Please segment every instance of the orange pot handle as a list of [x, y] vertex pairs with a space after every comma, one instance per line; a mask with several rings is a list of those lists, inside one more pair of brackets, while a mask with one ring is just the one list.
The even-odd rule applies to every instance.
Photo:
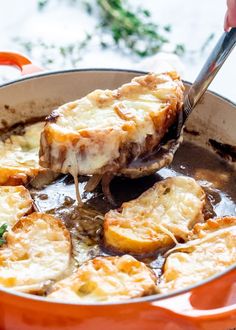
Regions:
[[36, 73], [43, 71], [45, 71], [43, 69], [33, 64], [30, 59], [29, 60], [26, 56], [13, 52], [0, 52], [0, 65], [4, 65], [13, 66], [20, 70], [22, 75], [26, 75]]
[[214, 320], [223, 319], [228, 317], [233, 318], [236, 326], [236, 266], [235, 266], [221, 276], [214, 278], [210, 281], [208, 281], [197, 287], [185, 293], [184, 293], [152, 304], [166, 310], [166, 312], [173, 313], [179, 316], [190, 318], [194, 318], [197, 320]]

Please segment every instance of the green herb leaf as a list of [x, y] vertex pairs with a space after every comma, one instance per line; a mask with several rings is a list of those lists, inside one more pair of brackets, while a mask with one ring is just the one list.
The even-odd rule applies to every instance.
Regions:
[[4, 244], [5, 243], [6, 243], [5, 239], [3, 237], [4, 233], [7, 232], [7, 224], [4, 224], [0, 226], [0, 246]]
[[92, 13], [93, 12], [91, 3], [90, 3], [87, 1], [85, 1], [84, 4], [85, 9], [88, 14], [91, 15]]
[[7, 230], [7, 224], [4, 224], [0, 226], [0, 237], [1, 239], [3, 235]]
[[175, 48], [174, 53], [179, 56], [183, 56], [185, 54], [186, 50], [185, 45], [181, 44], [177, 44]]
[[144, 15], [144, 16], [149, 17], [151, 17], [151, 15], [150, 11], [146, 10], [148, 9], [143, 9], [142, 12]]
[[172, 30], [172, 29], [171, 25], [166, 25], [165, 27], [164, 25], [164, 30], [168, 32], [171, 32]]
[[50, 0], [38, 0], [37, 7], [38, 5], [38, 10], [42, 11], [40, 10], [42, 10], [48, 5], [49, 1]]

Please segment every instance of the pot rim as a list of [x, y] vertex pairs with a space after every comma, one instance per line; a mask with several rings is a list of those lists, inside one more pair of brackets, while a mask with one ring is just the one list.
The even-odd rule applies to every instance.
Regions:
[[[131, 73], [144, 74], [148, 74], [149, 72], [148, 71], [138, 70], [129, 69], [111, 68], [92, 68], [88, 67], [90, 68], [78, 68], [72, 69], [54, 70], [46, 71], [30, 74], [26, 76], [1, 84], [0, 85], [0, 89], [14, 84], [33, 79], [37, 79], [39, 77], [44, 77], [53, 75], [70, 73], [79, 72], [101, 72], [99, 71], [108, 72], [118, 72]], [[207, 92], [217, 97], [218, 97], [227, 102], [233, 106], [236, 107], [236, 102], [234, 102], [226, 97], [225, 97], [218, 93], [211, 90], [212, 89], [207, 89]], [[188, 85], [192, 85], [192, 83], [191, 82], [186, 80], [182, 80], [184, 84]]]
[[[225, 270], [198, 283], [183, 289], [181, 289], [168, 293], [157, 294], [143, 297], [130, 299], [120, 302], [111, 302], [89, 303], [81, 303], [67, 302], [60, 300], [56, 300], [50, 299], [40, 296], [34, 295], [27, 293], [19, 292], [13, 289], [4, 288], [0, 288], [0, 292], [3, 292], [10, 295], [15, 296], [29, 300], [40, 301], [40, 302], [58, 304], [62, 305], [83, 306], [98, 306], [119, 305], [132, 304], [152, 302], [163, 300], [167, 298], [171, 298], [185, 293], [190, 292], [194, 289], [210, 282], [217, 279], [235, 269], [236, 269], [236, 263]], [[37, 79], [39, 77], [45, 77], [55, 75], [78, 72], [120, 72], [129, 73], [144, 74], [148, 74], [148, 72], [139, 70], [108, 68], [83, 68], [79, 69], [73, 69], [55, 70], [31, 74], [8, 82], [0, 85], [0, 89], [6, 87], [23, 82], [24, 81]], [[236, 107], [236, 103], [221, 95], [217, 93], [210, 90], [206, 90], [211, 94]], [[188, 81], [183, 80], [184, 84], [188, 85], [192, 85], [192, 83]]]

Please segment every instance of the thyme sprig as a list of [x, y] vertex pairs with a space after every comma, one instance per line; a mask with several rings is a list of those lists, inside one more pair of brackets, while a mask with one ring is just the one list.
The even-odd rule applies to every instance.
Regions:
[[[171, 33], [171, 26], [169, 25], [161, 26], [153, 23], [151, 19], [151, 13], [147, 9], [139, 7], [135, 9], [131, 9], [125, 0], [95, 0], [93, 7], [90, 0], [65, 0], [69, 5], [82, 4], [86, 11], [90, 15], [98, 15], [98, 23], [95, 28], [95, 32], [90, 35], [95, 35], [100, 38], [99, 43], [102, 48], [115, 47], [119, 48], [119, 50], [127, 53], [128, 52], [139, 57], [144, 57], [152, 55], [161, 50], [165, 44], [169, 43], [168, 35]], [[61, 56], [61, 50], [64, 49], [66, 54], [69, 58], [71, 55], [71, 48], [73, 48], [81, 50], [86, 49], [93, 37], [91, 37], [77, 47], [72, 45], [62, 46], [57, 47], [59, 56]], [[43, 12], [51, 0], [38, 0], [38, 9]], [[180, 55], [183, 55], [185, 51], [185, 47], [181, 44], [177, 44], [172, 51]], [[50, 48], [44, 43], [40, 41], [35, 44], [37, 45], [31, 44], [32, 48], [39, 44], [46, 49], [46, 48]], [[51, 45], [51, 48], [56, 48], [56, 45]], [[27, 47], [27, 44], [21, 43], [22, 45]], [[74, 63], [79, 61], [78, 57]], [[48, 63], [50, 63], [50, 59], [48, 59]], [[107, 38], [108, 35], [112, 38]]]
[[14, 38], [14, 41], [18, 43], [30, 57], [35, 58], [39, 57], [41, 64], [46, 67], [54, 63], [56, 58], [58, 63], [62, 66], [66, 66], [67, 63], [71, 66], [76, 67], [81, 59], [84, 53], [83, 52], [89, 44], [92, 37], [91, 34], [86, 34], [83, 40], [78, 41], [73, 43], [69, 43], [65, 45], [60, 45], [53, 43], [47, 43], [40, 39], [32, 41], [25, 40], [21, 38]]
[[161, 26], [155, 24], [150, 21], [151, 13], [147, 10], [139, 7], [136, 12], [128, 8], [122, 0], [96, 0], [100, 10], [100, 21], [99, 28], [106, 32], [110, 32], [114, 42], [117, 46], [125, 47], [133, 53], [143, 57], [155, 54], [163, 47], [163, 45], [169, 42], [167, 35], [171, 30], [170, 26], [159, 27]]
[[[39, 58], [43, 66], [48, 66], [53, 67], [55, 60], [60, 66], [64, 66], [68, 64], [71, 66], [76, 67], [95, 38], [95, 45], [98, 42], [101, 48], [118, 48], [121, 52], [139, 57], [144, 57], [153, 55], [164, 49], [166, 45], [170, 43], [169, 38], [172, 28], [170, 25], [161, 26], [152, 22], [150, 11], [142, 7], [134, 8], [129, 5], [130, 2], [123, 0], [96, 0], [92, 3], [88, 0], [56, 0], [61, 2], [65, 2], [70, 5], [82, 5], [88, 14], [98, 17], [98, 23], [93, 31], [85, 35], [84, 39], [63, 45], [52, 43], [47, 43], [41, 40], [29, 41], [17, 38], [17, 42], [29, 56]], [[171, 52], [181, 56], [187, 53], [203, 53], [213, 38], [214, 34], [211, 34], [204, 43], [200, 50], [195, 51], [187, 50], [185, 45], [181, 43], [173, 45]], [[38, 0], [38, 11], [44, 11], [51, 0]], [[77, 6], [80, 10], [81, 6]]]

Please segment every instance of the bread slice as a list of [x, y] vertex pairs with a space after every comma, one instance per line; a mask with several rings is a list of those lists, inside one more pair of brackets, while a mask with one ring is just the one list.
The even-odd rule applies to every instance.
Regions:
[[25, 126], [24, 131], [22, 135], [13, 134], [4, 141], [0, 141], [0, 185], [17, 185], [26, 184], [30, 179], [34, 177], [39, 173], [47, 171], [39, 165], [39, 159], [38, 152], [39, 154], [40, 135], [44, 125], [44, 122], [39, 122], [31, 125]]
[[52, 281], [61, 279], [66, 273], [70, 264], [71, 250], [71, 245], [70, 234], [63, 224], [53, 216], [41, 213], [32, 213], [32, 214], [19, 220], [15, 225], [12, 230], [7, 233], [6, 238], [6, 243], [0, 249], [0, 286], [6, 287], [25, 292], [36, 293], [41, 293], [43, 289], [44, 285]]
[[29, 191], [23, 186], [0, 186], [0, 225], [7, 224], [8, 229], [14, 226], [17, 221], [23, 216], [33, 211], [33, 202], [30, 195]]
[[62, 301], [76, 302], [80, 303], [87, 302], [93, 302], [122, 301], [131, 298], [139, 297], [157, 293], [158, 291], [156, 284], [157, 279], [152, 270], [148, 268], [145, 264], [128, 255], [124, 255], [120, 257], [98, 257], [85, 263], [71, 276], [55, 284], [52, 288], [52, 293], [48, 295], [48, 298], [54, 299], [58, 299]]
[[74, 176], [79, 175], [102, 175], [108, 172], [116, 174], [130, 162], [144, 154], [151, 153], [175, 120], [181, 108], [183, 97], [183, 85], [175, 71], [164, 74], [151, 74], [134, 78], [131, 82], [126, 84], [115, 90], [96, 90], [81, 99], [62, 105], [46, 119], [47, 123], [42, 133], [40, 151], [40, 164], [56, 172], [65, 173], [70, 173]]
[[226, 217], [213, 220], [209, 220], [205, 223], [201, 224], [196, 224], [193, 230], [193, 240], [178, 246], [171, 251], [172, 252], [167, 258], [164, 267], [164, 272], [161, 278], [160, 288], [162, 292], [166, 292], [181, 289], [195, 284], [214, 275], [223, 271], [228, 267], [236, 263], [236, 217]]
[[205, 202], [205, 193], [194, 179], [187, 177], [180, 176], [166, 179], [157, 183], [151, 188], [136, 199], [122, 204], [121, 209], [109, 211], [105, 216], [104, 225], [104, 235], [105, 245], [111, 249], [134, 254], [142, 254], [151, 253], [158, 249], [167, 247], [175, 242], [179, 237], [183, 240], [187, 240], [193, 225], [197, 222], [203, 220], [202, 210]]

